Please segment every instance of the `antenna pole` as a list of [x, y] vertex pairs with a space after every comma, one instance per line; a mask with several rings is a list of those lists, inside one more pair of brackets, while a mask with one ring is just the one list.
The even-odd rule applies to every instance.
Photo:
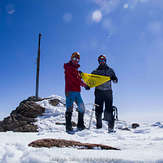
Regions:
[[37, 99], [38, 99], [39, 85], [39, 78], [40, 64], [40, 46], [41, 36], [42, 36], [40, 32], [39, 34], [38, 46], [38, 50], [37, 63], [37, 68], [36, 81], [36, 96], [35, 94], [36, 98]]

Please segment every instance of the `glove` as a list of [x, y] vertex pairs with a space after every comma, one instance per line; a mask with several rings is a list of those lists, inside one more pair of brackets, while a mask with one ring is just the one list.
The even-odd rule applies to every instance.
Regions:
[[113, 83], [118, 83], [118, 79], [114, 79], [116, 80], [113, 80]]
[[112, 83], [118, 83], [118, 78], [115, 76], [110, 79], [114, 82]]
[[85, 87], [86, 90], [90, 90], [90, 88], [87, 84]]

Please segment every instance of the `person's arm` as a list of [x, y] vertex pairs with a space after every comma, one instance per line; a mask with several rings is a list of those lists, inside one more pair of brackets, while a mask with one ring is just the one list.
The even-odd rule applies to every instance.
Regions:
[[96, 70], [94, 70], [90, 73], [93, 74], [98, 75], [98, 71]]
[[67, 68], [66, 73], [66, 74], [74, 84], [79, 83], [80, 83], [80, 86], [84, 87], [88, 86], [82, 81], [82, 79], [80, 75], [79, 71], [74, 71], [70, 68]]
[[114, 70], [112, 69], [111, 68], [112, 73], [111, 71], [111, 79], [114, 83], [118, 83], [118, 79], [116, 75], [115, 74]]

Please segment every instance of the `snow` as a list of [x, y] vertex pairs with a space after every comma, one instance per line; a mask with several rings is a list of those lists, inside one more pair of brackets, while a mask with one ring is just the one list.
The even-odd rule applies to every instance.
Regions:
[[[90, 130], [86, 129], [82, 131], [76, 132], [75, 135], [70, 135], [65, 132], [65, 126], [61, 125], [56, 125], [56, 122], [65, 122], [64, 113], [65, 113], [65, 109], [64, 105], [65, 101], [64, 99], [58, 96], [53, 95], [49, 98], [59, 98], [63, 103], [55, 107], [49, 104], [48, 100], [44, 100], [38, 103], [47, 109], [43, 116], [37, 118], [37, 122], [36, 123], [39, 127], [39, 133], [27, 133], [5, 132], [1, 132], [0, 135], [1, 144], [0, 147], [0, 163], [109, 163], [143, 163], [162, 163], [163, 161], [163, 122], [147, 123], [140, 123], [140, 127], [133, 129], [131, 127], [131, 123], [124, 121], [120, 121], [116, 122], [116, 133], [107, 133], [107, 125], [105, 121], [103, 121], [103, 128], [97, 130], [95, 127], [95, 117], [93, 116], [91, 128]], [[85, 143], [98, 143], [108, 145], [114, 147], [122, 149], [118, 151], [110, 150], [101, 150], [97, 149], [91, 150], [85, 150], [70, 148], [59, 148], [55, 147], [51, 148], [38, 148], [28, 147], [28, 144], [38, 139], [42, 139], [43, 138], [52, 138], [72, 140], [79, 141]], [[88, 127], [93, 105], [89, 104], [90, 105], [86, 105], [85, 121], [85, 125]], [[77, 112], [74, 108], [73, 116], [72, 120], [77, 123]], [[120, 128], [124, 128], [125, 127], [129, 127], [130, 131], [121, 130]]]

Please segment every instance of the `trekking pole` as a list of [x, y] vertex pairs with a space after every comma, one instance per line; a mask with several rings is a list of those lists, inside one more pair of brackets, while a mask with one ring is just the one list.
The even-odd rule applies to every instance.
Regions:
[[[117, 125], [118, 117], [118, 112], [117, 107], [113, 106], [113, 108], [112, 106], [113, 110], [114, 122], [114, 128], [117, 129]], [[116, 126], [115, 128], [115, 124], [116, 122]]]
[[93, 112], [95, 111], [95, 106], [100, 106], [97, 104], [93, 104], [92, 110], [89, 123], [88, 129], [90, 130], [92, 120], [93, 116]]
[[117, 107], [113, 106], [114, 116], [114, 120], [118, 121], [118, 112]]

